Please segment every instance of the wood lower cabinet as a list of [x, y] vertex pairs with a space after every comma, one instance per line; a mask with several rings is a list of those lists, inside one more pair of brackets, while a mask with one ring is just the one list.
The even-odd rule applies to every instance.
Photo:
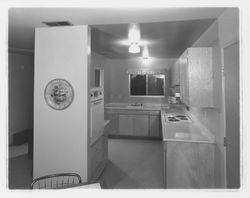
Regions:
[[148, 123], [149, 120], [147, 115], [133, 115], [133, 135], [136, 136], [148, 136], [149, 132]]
[[114, 135], [118, 134], [119, 128], [119, 114], [116, 112], [111, 111], [113, 110], [109, 111], [111, 110], [105, 110], [104, 117], [105, 120], [110, 120], [110, 123], [107, 125], [106, 130], [109, 135]]
[[155, 115], [154, 114], [149, 116], [149, 136], [152, 137], [161, 137], [161, 126], [160, 113], [159, 113]]
[[132, 135], [134, 134], [133, 130], [134, 130], [133, 124], [134, 122], [133, 120], [134, 116], [132, 115], [119, 115], [119, 129], [118, 134], [121, 135]]
[[159, 138], [162, 136], [161, 131], [161, 129], [160, 110], [151, 110], [153, 111], [145, 110], [129, 110], [123, 109], [115, 110], [107, 109], [109, 110], [105, 110], [105, 119], [111, 120], [108, 129], [108, 135], [123, 136], [148, 137]]
[[167, 141], [163, 143], [164, 175], [165, 187], [169, 189], [187, 189], [214, 188], [215, 185], [214, 180], [214, 143], [205, 143], [187, 142]]
[[90, 165], [89, 163], [90, 171], [90, 181], [93, 182], [97, 181], [97, 180], [100, 176], [103, 170], [104, 169], [108, 159], [108, 142], [107, 133], [105, 132], [95, 143], [90, 146]]
[[148, 126], [148, 116], [146, 115], [119, 115], [119, 134], [122, 135], [141, 136], [148, 136], [149, 131]]

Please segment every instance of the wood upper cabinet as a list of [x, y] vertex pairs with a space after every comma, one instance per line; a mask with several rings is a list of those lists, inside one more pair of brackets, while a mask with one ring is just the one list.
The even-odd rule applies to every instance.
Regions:
[[189, 105], [188, 96], [189, 98], [188, 91], [188, 78], [187, 74], [188, 76], [187, 70], [188, 64], [187, 55], [187, 51], [185, 51], [179, 59], [180, 67], [180, 87], [181, 101], [187, 105]]
[[183, 53], [179, 59], [180, 67], [180, 86], [181, 98], [182, 102], [188, 106], [205, 107], [213, 107], [213, 81], [212, 48], [208, 47], [206, 48], [189, 48]]
[[180, 73], [179, 69], [180, 67], [180, 63], [179, 58], [171, 68], [171, 86], [173, 87], [177, 85], [180, 85]]

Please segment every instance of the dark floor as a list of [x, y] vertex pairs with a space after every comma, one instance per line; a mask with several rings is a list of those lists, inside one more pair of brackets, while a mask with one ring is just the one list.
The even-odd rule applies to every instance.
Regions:
[[103, 188], [112, 188], [116, 189], [137, 188], [141, 189], [146, 188], [163, 188], [163, 165], [162, 146], [161, 141], [152, 140], [140, 140], [118, 139], [109, 139], [109, 162], [100, 178], [100, 183]]
[[[162, 146], [161, 141], [153, 140], [141, 140], [119, 139], [109, 139], [109, 159], [107, 165], [102, 174], [100, 178], [100, 183], [102, 188], [111, 189], [144, 189], [163, 188], [163, 175]], [[28, 189], [30, 184], [32, 180], [31, 169], [32, 171], [32, 161], [28, 159], [28, 154], [10, 158], [9, 163], [9, 189]]]

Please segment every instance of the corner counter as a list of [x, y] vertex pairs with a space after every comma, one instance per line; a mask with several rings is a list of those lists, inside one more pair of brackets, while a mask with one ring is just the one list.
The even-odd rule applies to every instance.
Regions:
[[[163, 142], [164, 180], [165, 188], [172, 189], [191, 189], [210, 188], [214, 188], [214, 152], [215, 140], [213, 135], [191, 114], [180, 105], [178, 106], [170, 106], [170, 108], [161, 111]], [[168, 116], [180, 115], [179, 114], [188, 116], [190, 118], [189, 122], [182, 121], [178, 122], [171, 122], [167, 120]]]
[[[161, 110], [161, 117], [162, 127], [163, 137], [163, 141], [175, 141], [190, 142], [211, 143], [215, 143], [215, 141], [214, 137], [209, 130], [200, 123], [198, 119], [190, 113], [189, 112], [185, 110], [183, 106], [179, 105], [180, 106], [174, 107], [173, 106], [168, 109]], [[189, 121], [172, 122], [168, 121], [168, 116], [175, 116], [177, 115], [184, 115], [188, 117]]]

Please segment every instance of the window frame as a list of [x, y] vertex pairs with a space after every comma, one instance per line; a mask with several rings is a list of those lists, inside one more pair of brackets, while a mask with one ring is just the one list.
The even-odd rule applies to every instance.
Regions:
[[131, 74], [128, 74], [128, 81], [129, 97], [135, 98], [133, 97], [138, 98], [142, 98], [140, 97], [145, 98], [165, 98], [165, 89], [166, 76], [163, 72], [161, 75], [164, 75], [163, 84], [163, 92], [164, 94], [162, 95], [148, 95], [148, 75], [160, 75], [158, 74], [137, 74], [140, 75], [146, 75], [146, 95], [131, 95]]

